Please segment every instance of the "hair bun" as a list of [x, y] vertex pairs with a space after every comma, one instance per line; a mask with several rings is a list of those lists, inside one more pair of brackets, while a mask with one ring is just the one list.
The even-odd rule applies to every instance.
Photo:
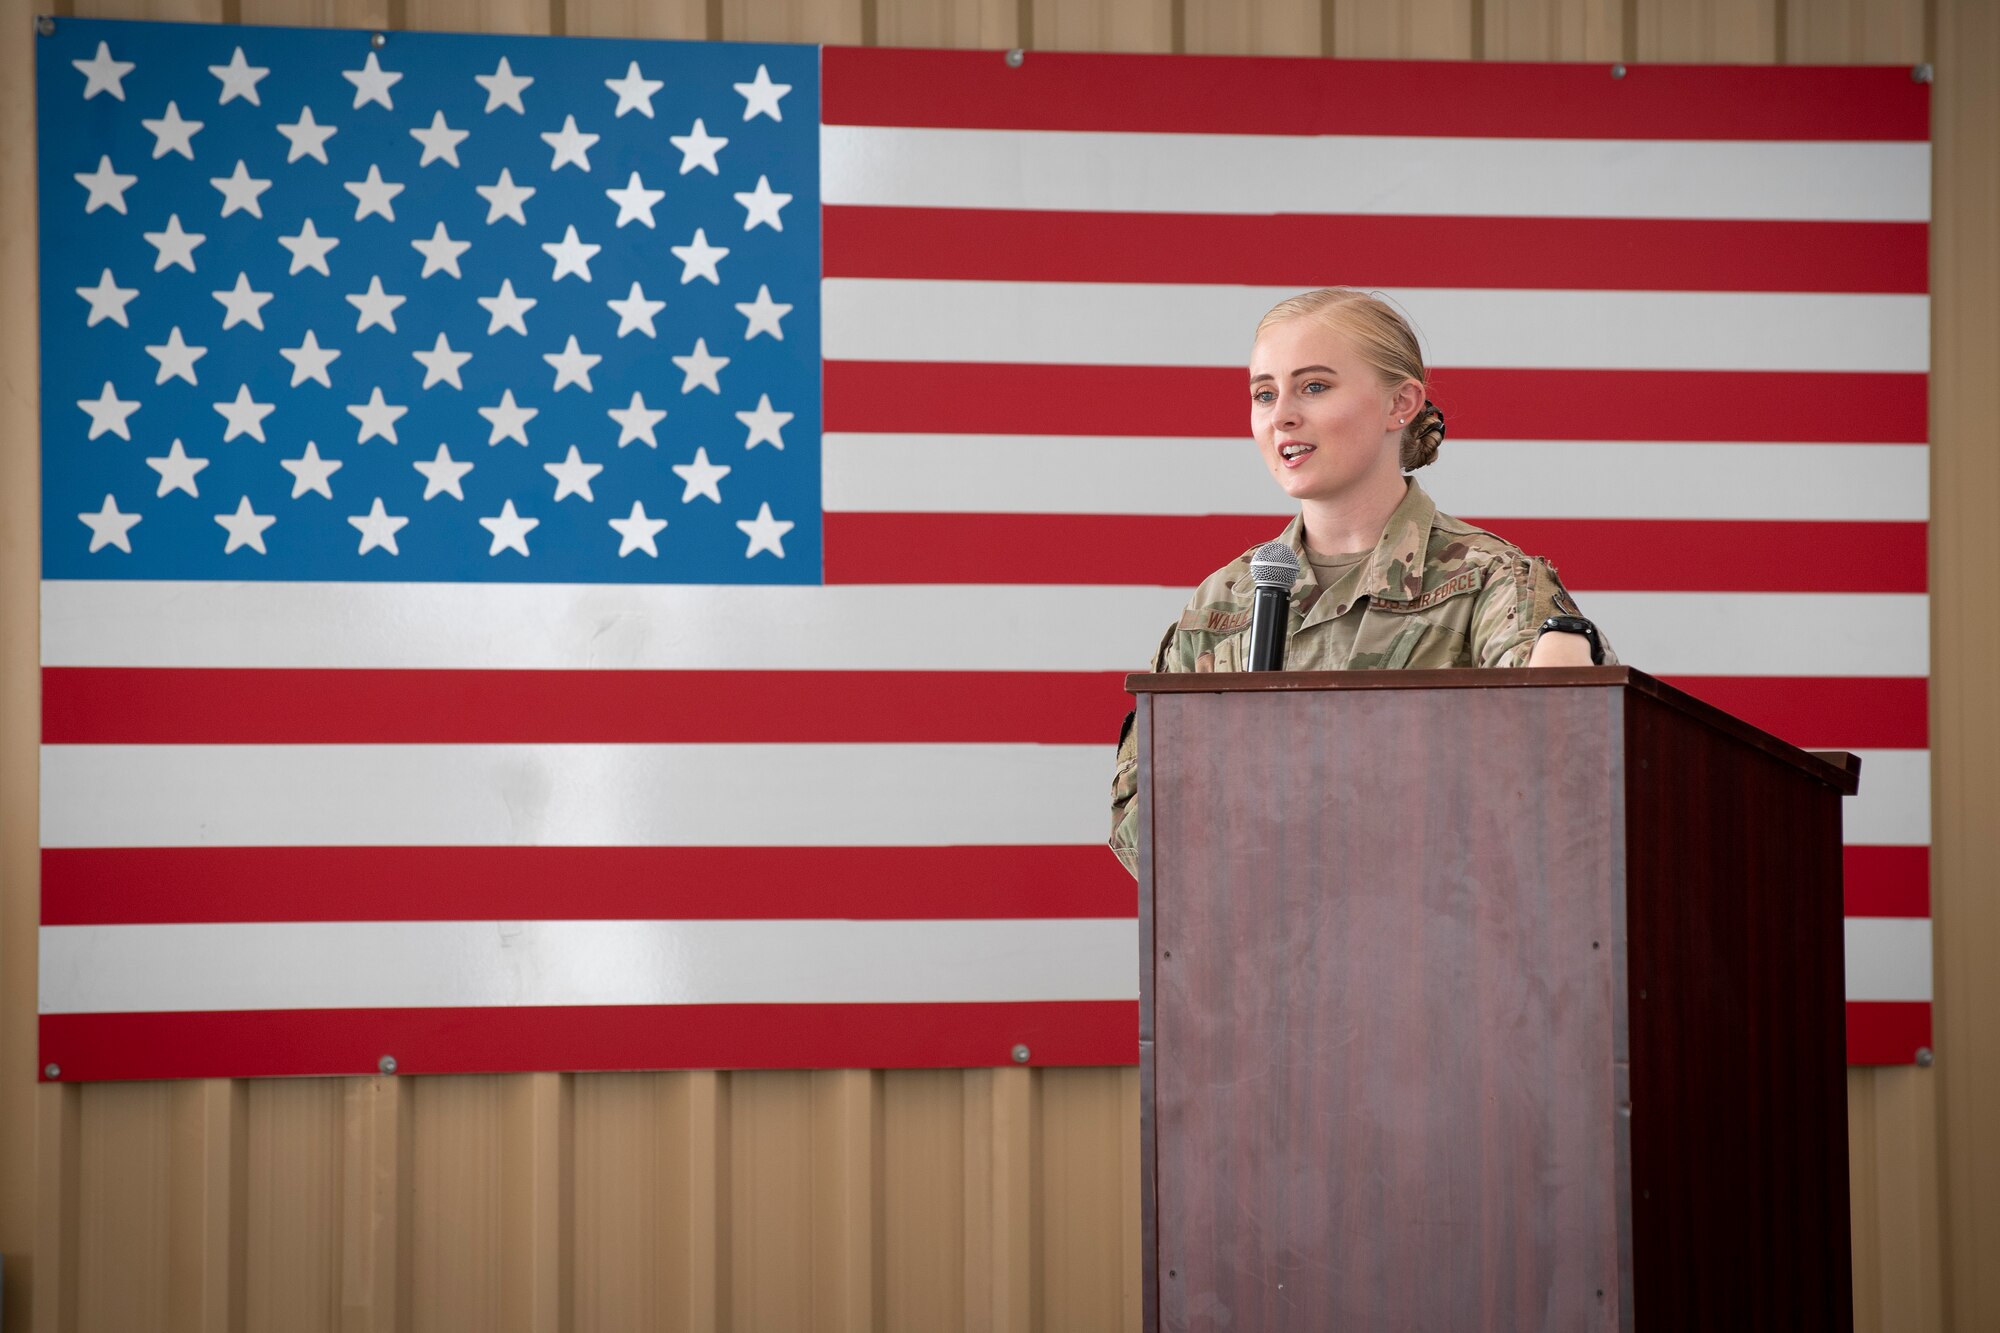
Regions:
[[1440, 447], [1446, 436], [1446, 424], [1443, 412], [1427, 399], [1417, 417], [1406, 429], [1401, 452], [1401, 465], [1406, 473], [1428, 465], [1436, 459]]

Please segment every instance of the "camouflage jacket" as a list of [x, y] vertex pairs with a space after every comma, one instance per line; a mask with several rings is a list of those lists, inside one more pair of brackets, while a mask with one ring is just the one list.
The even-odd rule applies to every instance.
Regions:
[[[1549, 561], [1528, 555], [1502, 538], [1441, 513], [1413, 479], [1374, 550], [1356, 569], [1323, 590], [1304, 554], [1301, 519], [1296, 516], [1278, 537], [1300, 556], [1301, 571], [1293, 586], [1284, 661], [1287, 670], [1323, 670], [1525, 666], [1542, 622], [1554, 614], [1581, 614]], [[1168, 628], [1150, 664], [1153, 672], [1243, 670], [1253, 590], [1247, 551], [1200, 583], [1177, 622]], [[1137, 756], [1132, 714], [1127, 715], [1120, 738], [1113, 787], [1111, 848], [1136, 876]], [[1617, 661], [1606, 640], [1605, 661]]]

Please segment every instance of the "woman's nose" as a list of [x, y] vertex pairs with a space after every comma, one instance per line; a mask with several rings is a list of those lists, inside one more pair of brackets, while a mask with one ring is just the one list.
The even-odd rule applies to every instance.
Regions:
[[1274, 424], [1280, 429], [1290, 429], [1300, 424], [1301, 418], [1296, 400], [1281, 399], [1274, 415]]

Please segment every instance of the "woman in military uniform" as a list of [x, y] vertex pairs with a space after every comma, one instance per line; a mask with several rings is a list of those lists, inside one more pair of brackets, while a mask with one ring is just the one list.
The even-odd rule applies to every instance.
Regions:
[[[1384, 302], [1363, 292], [1335, 288], [1304, 293], [1277, 304], [1258, 325], [1249, 367], [1250, 425], [1263, 464], [1301, 510], [1277, 538], [1299, 556], [1300, 572], [1292, 590], [1284, 658], [1288, 670], [1313, 670], [1586, 665], [1617, 660], [1562, 586], [1553, 565], [1496, 536], [1439, 512], [1410, 473], [1433, 462], [1446, 433], [1443, 413], [1429, 401], [1419, 342], [1402, 317]], [[1247, 551], [1203, 580], [1153, 656], [1154, 672], [1244, 669], [1253, 588]], [[1112, 849], [1136, 875], [1136, 743], [1129, 714], [1121, 737], [1113, 793]]]

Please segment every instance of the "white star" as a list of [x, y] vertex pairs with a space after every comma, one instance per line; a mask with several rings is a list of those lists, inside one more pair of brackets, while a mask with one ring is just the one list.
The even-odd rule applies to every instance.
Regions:
[[245, 273], [240, 272], [233, 289], [212, 292], [212, 296], [225, 306], [224, 331], [239, 323], [248, 323], [262, 332], [264, 328], [260, 310], [273, 298], [270, 292], [259, 292], [252, 289]]
[[760, 285], [756, 301], [751, 303], [736, 303], [735, 308], [748, 319], [748, 326], [745, 335], [746, 341], [766, 332], [782, 342], [783, 334], [780, 324], [781, 319], [792, 311], [793, 305], [776, 303], [772, 299], [767, 285]]
[[77, 400], [77, 406], [91, 416], [91, 424], [87, 438], [93, 440], [106, 433], [113, 433], [128, 441], [131, 437], [128, 422], [129, 416], [140, 408], [138, 400], [119, 400], [111, 382], [107, 380], [97, 400]]
[[506, 57], [501, 57], [494, 73], [490, 75], [474, 75], [475, 81], [486, 90], [488, 97], [484, 110], [489, 114], [501, 106], [508, 106], [518, 113], [525, 113], [519, 94], [535, 81], [532, 76], [515, 76]]
[[583, 463], [577, 446], [571, 445], [563, 462], [543, 465], [544, 470], [557, 480], [557, 487], [554, 498], [558, 502], [570, 494], [579, 494], [588, 502], [594, 502], [590, 481], [604, 470], [603, 465]]
[[440, 221], [436, 225], [433, 235], [429, 240], [414, 240], [410, 243], [426, 260], [420, 277], [426, 278], [436, 271], [443, 270], [455, 278], [462, 277], [457, 260], [470, 246], [470, 241], [452, 241], [446, 230], [444, 223]]
[[321, 347], [314, 331], [308, 329], [299, 347], [280, 349], [280, 354], [293, 365], [290, 387], [297, 387], [309, 378], [330, 389], [331, 383], [327, 368], [331, 362], [343, 355], [339, 350]]
[[474, 468], [474, 463], [453, 461], [446, 445], [440, 443], [436, 457], [429, 461], [417, 460], [412, 466], [427, 478], [423, 499], [427, 501], [439, 493], [447, 493], [462, 501], [464, 497], [460, 483], [465, 474]]
[[126, 514], [119, 511], [112, 495], [107, 493], [100, 511], [79, 513], [77, 517], [90, 528], [92, 533], [89, 551], [93, 554], [106, 545], [114, 545], [126, 553], [131, 553], [129, 534], [130, 528], [141, 521], [142, 516], [136, 513]]
[[359, 221], [373, 213], [392, 221], [396, 220], [391, 201], [405, 189], [403, 185], [383, 181], [377, 165], [371, 163], [365, 180], [345, 183], [343, 187], [357, 198], [355, 220]]
[[529, 553], [525, 538], [528, 532], [539, 525], [539, 520], [518, 515], [510, 498], [504, 504], [502, 513], [492, 518], [482, 518], [477, 521], [493, 535], [488, 555], [496, 556], [503, 550], [511, 548], [528, 557]]
[[705, 239], [705, 230], [698, 228], [691, 242], [685, 246], [670, 246], [670, 251], [683, 262], [682, 285], [686, 284], [698, 276], [704, 277], [713, 284], [719, 285], [718, 262], [730, 253], [729, 249], [710, 245]]
[[275, 516], [256, 515], [246, 495], [240, 498], [238, 509], [232, 514], [216, 515], [215, 520], [229, 533], [224, 554], [229, 554], [246, 545], [261, 554], [267, 554], [263, 539], [263, 532], [275, 523]]
[[314, 268], [323, 275], [331, 276], [325, 256], [340, 243], [337, 238], [320, 236], [311, 218], [306, 218], [303, 223], [300, 232], [291, 237], [279, 236], [279, 242], [292, 254], [289, 275], [295, 275], [306, 268]]
[[121, 79], [135, 68], [135, 62], [113, 60], [106, 42], [99, 41], [95, 55], [90, 60], [72, 59], [71, 65], [86, 76], [86, 86], [83, 93], [84, 100], [89, 100], [101, 92], [107, 92], [119, 101], [126, 100]]
[[697, 495], [704, 495], [720, 504], [719, 481], [733, 470], [730, 466], [712, 464], [703, 448], [698, 448], [692, 464], [672, 465], [671, 470], [685, 481], [682, 503], [691, 502]]
[[225, 218], [238, 211], [248, 211], [253, 217], [262, 218], [259, 196], [271, 186], [271, 180], [251, 178], [243, 160], [239, 159], [233, 173], [227, 177], [210, 179], [210, 183], [224, 195], [221, 216]]
[[568, 384], [579, 384], [587, 393], [594, 391], [588, 372], [603, 360], [602, 356], [582, 353], [575, 335], [570, 335], [564, 349], [560, 353], [544, 354], [543, 358], [556, 372], [553, 392], [559, 392]]
[[358, 554], [364, 555], [378, 546], [393, 556], [399, 554], [395, 534], [410, 521], [407, 517], [388, 515], [380, 497], [376, 496], [368, 514], [349, 516], [347, 521], [361, 533]]
[[558, 281], [567, 274], [575, 273], [588, 283], [591, 279], [589, 261], [601, 250], [602, 246], [580, 242], [575, 226], [569, 225], [562, 241], [557, 243], [544, 243], [541, 247], [556, 262], [551, 281]]
[[792, 195], [771, 191], [767, 176], [760, 175], [756, 188], [751, 192], [734, 193], [735, 200], [747, 210], [744, 230], [748, 231], [765, 222], [774, 230], [782, 232], [783, 228], [779, 213], [781, 209], [793, 199]]
[[618, 95], [615, 117], [621, 117], [629, 110], [637, 110], [650, 120], [655, 116], [651, 101], [652, 96], [664, 86], [662, 81], [644, 79], [636, 60], [629, 64], [627, 73], [623, 79], [608, 79], [604, 81], [606, 87]]
[[241, 384], [236, 399], [213, 404], [216, 411], [224, 417], [227, 424], [223, 440], [224, 444], [242, 434], [247, 434], [262, 444], [266, 439], [261, 422], [276, 408], [274, 404], [259, 403], [253, 400], [246, 384]]
[[86, 214], [94, 212], [99, 208], [107, 206], [122, 214], [128, 213], [123, 193], [137, 181], [136, 175], [122, 175], [115, 172], [108, 155], [101, 155], [97, 170], [89, 173], [74, 173], [74, 179], [89, 191], [85, 209]]
[[558, 170], [567, 163], [573, 163], [586, 172], [590, 170], [587, 151], [599, 141], [600, 135], [579, 132], [574, 115], [565, 117], [563, 128], [557, 132], [544, 132], [540, 136], [554, 150], [550, 171]]
[[172, 441], [168, 455], [148, 458], [144, 461], [160, 475], [156, 498], [161, 498], [176, 490], [182, 490], [198, 499], [198, 492], [194, 479], [197, 474], [210, 465], [208, 459], [187, 456], [180, 438]]
[[333, 472], [340, 470], [345, 465], [341, 460], [321, 458], [315, 442], [309, 441], [302, 456], [297, 459], [281, 459], [281, 465], [295, 477], [291, 497], [296, 500], [311, 490], [331, 500], [332, 494], [328, 480]]
[[618, 554], [621, 558], [636, 550], [642, 550], [650, 556], [657, 558], [655, 536], [668, 525], [667, 520], [648, 518], [641, 502], [635, 500], [628, 518], [608, 520], [608, 524], [619, 533], [621, 540]]
[[278, 124], [277, 129], [290, 141], [287, 164], [309, 155], [323, 164], [329, 163], [325, 147], [326, 140], [337, 132], [337, 126], [317, 124], [309, 106], [302, 106], [298, 121], [291, 124]]
[[617, 446], [621, 448], [633, 440], [642, 438], [649, 447], [658, 447], [653, 427], [668, 414], [665, 410], [648, 409], [640, 392], [634, 391], [628, 407], [609, 409], [607, 414], [622, 427]]
[[655, 225], [652, 209], [664, 197], [665, 191], [645, 188], [639, 172], [633, 171], [626, 187], [606, 189], [606, 195], [620, 206], [616, 225], [621, 228], [631, 221], [639, 221], [651, 230]]
[[669, 136], [669, 142], [683, 154], [679, 174], [685, 175], [698, 166], [718, 176], [717, 152], [729, 142], [726, 138], [711, 136], [706, 132], [703, 120], [697, 119], [689, 133], [684, 136]]
[[456, 352], [452, 350], [444, 333], [440, 332], [431, 351], [413, 351], [412, 356], [427, 369], [422, 388], [427, 389], [439, 381], [448, 382], [455, 390], [463, 387], [458, 370], [473, 356], [468, 352]]
[[492, 426], [488, 442], [491, 447], [504, 438], [514, 438], [525, 447], [529, 443], [525, 429], [527, 422], [539, 414], [539, 409], [521, 407], [517, 405], [510, 389], [505, 389], [501, 402], [494, 407], [476, 409]]
[[379, 325], [391, 333], [398, 332], [393, 312], [407, 301], [406, 297], [386, 293], [382, 287], [379, 276], [371, 276], [368, 292], [347, 295], [345, 299], [359, 311], [356, 332], [364, 331], [372, 325]]
[[755, 520], [737, 521], [736, 526], [749, 537], [749, 545], [744, 556], [747, 560], [762, 551], [768, 551], [783, 560], [785, 554], [781, 538], [795, 526], [793, 522], [774, 519], [768, 502], [762, 504]]
[[171, 151], [179, 154], [188, 160], [193, 160], [192, 137], [204, 127], [204, 122], [184, 120], [178, 111], [176, 102], [170, 100], [163, 116], [158, 119], [143, 119], [140, 124], [157, 138], [152, 158], [157, 160]]
[[457, 145], [469, 136], [469, 131], [451, 129], [446, 122], [441, 111], [437, 111], [428, 129], [413, 129], [408, 132], [424, 147], [419, 165], [421, 169], [435, 160], [442, 159], [455, 168], [460, 165], [457, 154]]
[[207, 347], [187, 345], [183, 340], [180, 327], [176, 325], [171, 329], [168, 341], [164, 345], [148, 346], [144, 350], [159, 363], [155, 384], [162, 384], [171, 378], [180, 378], [191, 384], [198, 384], [193, 364], [207, 354]]
[[771, 82], [766, 66], [760, 64], [754, 82], [733, 84], [733, 88], [747, 100], [743, 118], [746, 122], [762, 112], [775, 121], [783, 121], [779, 103], [783, 96], [791, 91], [792, 85]]
[[707, 350], [704, 339], [698, 338], [694, 350], [687, 356], [674, 356], [669, 359], [684, 372], [683, 394], [691, 392], [696, 385], [704, 385], [712, 392], [720, 394], [718, 372], [729, 363], [730, 358], [713, 356]]
[[621, 338], [633, 330], [642, 331], [649, 338], [656, 337], [653, 318], [666, 305], [664, 301], [647, 299], [639, 283], [634, 280], [627, 298], [607, 300], [607, 305], [621, 317], [617, 334]]
[[527, 221], [520, 205], [537, 193], [536, 187], [525, 187], [515, 184], [508, 169], [503, 168], [498, 180], [491, 186], [475, 186], [475, 191], [488, 201], [489, 209], [486, 222], [490, 225], [502, 217], [509, 217], [524, 226]]
[[125, 308], [138, 293], [138, 289], [126, 289], [117, 287], [110, 268], [104, 268], [97, 287], [78, 287], [75, 292], [89, 303], [90, 309], [87, 319], [87, 327], [92, 327], [102, 320], [110, 319], [124, 327], [130, 327]]
[[360, 422], [357, 444], [362, 444], [379, 435], [393, 445], [399, 443], [394, 423], [409, 411], [407, 407], [387, 404], [378, 385], [372, 389], [367, 403], [347, 405], [346, 410]]
[[162, 271], [171, 264], [180, 266], [190, 272], [195, 272], [193, 250], [205, 241], [205, 234], [185, 232], [176, 214], [171, 214], [166, 230], [143, 233], [144, 239], [156, 248], [157, 254], [154, 272]]
[[757, 407], [752, 411], [735, 413], [736, 418], [749, 429], [744, 448], [752, 449], [762, 442], [769, 442], [781, 451], [784, 447], [781, 432], [782, 427], [794, 419], [795, 413], [774, 411], [768, 394], [761, 394]]
[[537, 299], [519, 297], [515, 292], [509, 279], [505, 279], [500, 290], [495, 296], [478, 298], [477, 303], [487, 310], [491, 317], [487, 331], [490, 336], [503, 328], [511, 328], [525, 336], [527, 331], [523, 317], [525, 312], [539, 303]]
[[389, 89], [404, 76], [400, 73], [381, 70], [376, 54], [371, 51], [367, 57], [363, 68], [359, 70], [343, 71], [342, 76], [355, 86], [356, 90], [353, 108], [357, 109], [370, 102], [377, 102], [386, 109], [394, 110]]
[[268, 68], [247, 65], [242, 47], [237, 46], [229, 64], [225, 66], [209, 66], [209, 71], [222, 82], [218, 105], [224, 105], [240, 96], [253, 105], [261, 106], [257, 85], [269, 72]]

